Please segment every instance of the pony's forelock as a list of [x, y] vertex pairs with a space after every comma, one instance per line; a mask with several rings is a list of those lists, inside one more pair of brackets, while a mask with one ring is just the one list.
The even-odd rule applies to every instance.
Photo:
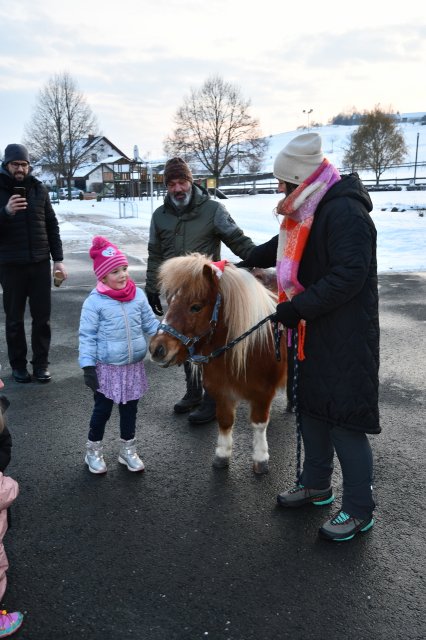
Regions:
[[168, 298], [179, 291], [182, 296], [194, 297], [202, 297], [208, 292], [208, 282], [202, 276], [203, 270], [206, 265], [210, 266], [211, 262], [209, 258], [198, 253], [193, 253], [186, 256], [181, 256], [170, 259], [163, 263], [159, 271], [159, 281], [162, 293]]

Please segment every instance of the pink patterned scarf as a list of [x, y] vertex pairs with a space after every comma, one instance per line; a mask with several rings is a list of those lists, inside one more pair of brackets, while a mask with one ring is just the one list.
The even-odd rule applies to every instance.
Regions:
[[310, 231], [318, 204], [325, 194], [340, 178], [339, 171], [325, 158], [318, 169], [296, 188], [291, 194], [280, 201], [277, 206], [277, 213], [284, 216], [281, 224], [279, 238], [277, 254], [277, 278], [279, 301], [291, 300], [293, 296], [304, 290], [297, 278], [300, 261], [302, 257]]
[[134, 281], [129, 278], [126, 284], [125, 288], [117, 290], [109, 288], [103, 283], [99, 281], [97, 284], [96, 288], [99, 293], [106, 295], [112, 298], [121, 302], [127, 302], [133, 300], [136, 294], [136, 286]]
[[[276, 267], [279, 302], [290, 300], [305, 289], [298, 279], [299, 266], [309, 235], [317, 206], [328, 190], [341, 179], [338, 170], [325, 158], [320, 166], [288, 196], [281, 200], [277, 206], [277, 213], [284, 216], [280, 228], [277, 255], [277, 263]], [[299, 359], [303, 359], [303, 341], [305, 329], [305, 323], [303, 319], [299, 324], [300, 344]]]

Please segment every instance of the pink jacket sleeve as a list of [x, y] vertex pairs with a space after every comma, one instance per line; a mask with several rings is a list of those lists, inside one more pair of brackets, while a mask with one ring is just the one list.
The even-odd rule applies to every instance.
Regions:
[[18, 495], [19, 491], [19, 485], [15, 480], [8, 476], [4, 476], [2, 472], [0, 472], [0, 512], [7, 508], [11, 505]]
[[16, 498], [19, 492], [19, 486], [16, 481], [0, 472], [0, 599], [2, 599], [5, 591], [7, 582], [6, 573], [8, 566], [8, 562], [5, 550], [4, 551], [3, 540], [4, 536], [7, 530], [7, 509]]

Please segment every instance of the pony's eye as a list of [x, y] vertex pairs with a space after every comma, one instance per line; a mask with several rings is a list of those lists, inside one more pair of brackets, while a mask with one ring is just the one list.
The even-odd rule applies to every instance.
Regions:
[[193, 304], [192, 306], [191, 304], [190, 311], [192, 313], [198, 313], [201, 311], [202, 307], [202, 305], [200, 304]]

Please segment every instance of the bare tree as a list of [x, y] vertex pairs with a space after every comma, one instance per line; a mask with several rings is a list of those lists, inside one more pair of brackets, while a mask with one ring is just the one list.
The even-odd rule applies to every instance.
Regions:
[[349, 146], [346, 148], [343, 160], [344, 165], [353, 168], [357, 167], [374, 171], [376, 178], [377, 185], [381, 175], [392, 165], [401, 163], [407, 153], [407, 149], [403, 135], [393, 114], [382, 111], [377, 105], [373, 110], [364, 114], [360, 125], [350, 136]]
[[344, 153], [342, 160], [343, 167], [353, 172], [357, 170], [357, 168], [361, 168], [361, 165], [359, 163], [359, 156], [356, 145], [353, 140], [354, 135], [357, 130], [356, 130], [346, 137], [345, 142], [341, 146], [341, 148]]
[[65, 179], [70, 190], [71, 180], [77, 169], [87, 163], [90, 159], [90, 150], [86, 145], [89, 135], [96, 135], [98, 127], [96, 119], [82, 94], [71, 76], [67, 72], [53, 76], [39, 93], [38, 99], [31, 121], [25, 128], [26, 144], [31, 151], [32, 156], [46, 165], [55, 177], [58, 185], [61, 177]]
[[256, 159], [256, 166], [259, 166], [268, 146], [268, 142], [261, 137], [258, 120], [252, 118], [249, 113], [250, 101], [244, 99], [238, 87], [226, 82], [219, 75], [208, 78], [199, 90], [192, 89], [189, 97], [185, 98], [183, 106], [178, 109], [175, 117], [176, 127], [172, 135], [166, 139], [164, 147], [167, 155], [181, 155], [189, 162], [201, 164], [216, 178], [217, 185], [224, 169], [239, 159], [240, 163], [250, 167]]

